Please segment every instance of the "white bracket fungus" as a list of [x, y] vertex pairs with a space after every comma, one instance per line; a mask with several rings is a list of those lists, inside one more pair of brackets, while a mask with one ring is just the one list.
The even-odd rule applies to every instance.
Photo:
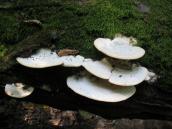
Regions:
[[67, 83], [68, 87], [76, 93], [78, 94], [94, 100], [106, 102], [117, 102], [125, 100], [131, 97], [136, 92], [136, 88], [134, 86], [132, 87], [122, 87], [114, 85], [109, 83], [105, 80], [100, 79], [92, 76], [87, 75], [85, 76], [79, 76], [81, 77], [76, 76], [72, 76], [67, 78]]
[[82, 64], [84, 60], [84, 57], [80, 56], [81, 55], [73, 56], [61, 56], [63, 57], [58, 56], [56, 52], [52, 52], [51, 50], [47, 49], [40, 49], [38, 52], [30, 57], [26, 58], [17, 57], [16, 60], [22, 65], [27, 66], [25, 67], [36, 68], [42, 68], [51, 67], [55, 66], [62, 65], [65, 67], [80, 67]]
[[83, 63], [84, 59], [85, 58], [79, 55], [75, 56], [65, 56], [61, 57], [63, 58], [63, 66], [66, 67], [80, 67]]
[[110, 75], [111, 77], [111, 72], [113, 68], [109, 62], [104, 58], [103, 60], [99, 61], [94, 61], [90, 59], [86, 59], [83, 64], [83, 66], [87, 71], [96, 76], [103, 79], [109, 79]]
[[46, 49], [40, 49], [38, 52], [30, 57], [26, 58], [17, 57], [16, 60], [22, 65], [27, 66], [25, 67], [36, 68], [43, 68], [55, 66], [60, 65], [63, 63], [62, 59], [54, 52], [50, 51], [52, 50]]
[[137, 66], [133, 66], [131, 70], [126, 70], [117, 68], [113, 69], [112, 74], [109, 80], [110, 83], [122, 86], [130, 86], [137, 85], [145, 80], [146, 77], [148, 73], [148, 71], [145, 67]]
[[34, 88], [32, 87], [25, 86], [24, 84], [20, 83], [15, 83], [11, 84], [6, 84], [5, 87], [5, 93], [9, 96], [16, 98], [23, 98], [29, 96], [34, 90]]
[[148, 70], [145, 67], [134, 65], [134, 63], [131, 69], [126, 69], [116, 68], [118, 67], [113, 68], [109, 61], [105, 58], [103, 60], [99, 61], [88, 60], [84, 61], [83, 66], [87, 71], [93, 75], [102, 79], [105, 79], [109, 81], [110, 83], [121, 86], [131, 86], [136, 85], [144, 81], [146, 78], [148, 74]]
[[111, 56], [109, 57], [125, 60], [132, 60], [140, 58], [145, 55], [145, 50], [143, 48], [136, 46], [131, 45], [130, 43], [126, 43], [125, 39], [121, 44], [121, 37], [120, 40], [118, 38], [116, 39], [111, 40], [106, 38], [99, 38], [94, 41], [94, 46], [100, 51], [108, 56]]
[[[94, 61], [91, 59], [86, 59], [79, 55], [75, 56], [78, 51], [68, 49], [64, 49], [58, 52], [58, 54], [48, 49], [41, 49], [35, 54], [28, 58], [22, 58], [18, 57], [17, 60], [22, 65], [33, 68], [43, 68], [61, 65], [65, 67], [78, 67], [82, 66], [90, 73], [95, 76], [88, 75], [90, 74], [81, 73], [81, 76], [71, 76], [67, 78], [67, 85], [70, 89], [79, 94], [88, 98], [99, 101], [108, 102], [117, 102], [125, 100], [132, 96], [136, 91], [135, 85], [137, 85], [145, 80], [152, 83], [156, 80], [158, 76], [154, 73], [149, 71], [144, 67], [135, 65], [127, 62], [128, 60], [132, 60], [140, 58], [145, 55], [145, 51], [142, 47], [134, 46], [137, 42], [134, 38], [130, 37], [129, 38], [121, 35], [119, 35], [112, 40], [105, 38], [99, 38], [94, 41], [94, 46], [100, 51], [106, 55], [112, 58], [109, 60], [105, 58], [99, 61]], [[17, 98], [21, 98], [30, 94], [33, 92], [33, 88], [26, 91], [24, 90], [23, 85], [17, 86], [14, 84], [11, 85], [9, 83], [5, 88], [6, 93], [9, 95]], [[113, 58], [119, 59], [122, 61], [115, 61]], [[69, 54], [72, 53], [72, 55]]]

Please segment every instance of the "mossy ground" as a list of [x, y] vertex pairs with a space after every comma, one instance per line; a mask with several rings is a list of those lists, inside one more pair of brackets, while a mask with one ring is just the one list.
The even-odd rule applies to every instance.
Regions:
[[24, 39], [28, 36], [39, 30], [39, 28], [25, 25], [21, 22], [25, 19], [37, 19], [41, 21], [44, 29], [51, 29], [56, 30], [59, 34], [59, 40], [56, 44], [57, 48], [74, 48], [80, 50], [81, 54], [87, 57], [97, 58], [102, 55], [93, 47], [93, 42], [95, 38], [100, 37], [104, 37], [113, 38], [116, 33], [121, 33], [127, 36], [132, 36], [137, 38], [139, 45], [143, 47], [146, 51], [146, 55], [139, 60], [143, 65], [154, 71], [161, 76], [160, 83], [161, 86], [172, 86], [172, 80], [171, 82], [172, 72], [172, 25], [172, 14], [171, 16], [172, 8], [172, 0], [144, 0], [143, 3], [147, 4], [150, 8], [150, 12], [145, 14], [138, 11], [137, 3], [142, 1], [134, 0], [65, 0], [43, 0], [45, 1], [37, 0], [15, 0], [12, 2], [0, 2], [0, 56], [2, 57], [6, 51], [14, 45]]

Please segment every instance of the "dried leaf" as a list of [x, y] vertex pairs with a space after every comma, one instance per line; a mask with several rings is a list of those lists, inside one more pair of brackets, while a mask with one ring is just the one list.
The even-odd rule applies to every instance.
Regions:
[[79, 50], [71, 49], [63, 49], [58, 51], [57, 52], [58, 56], [61, 56], [59, 57], [64, 56], [73, 55], [77, 55], [79, 52]]

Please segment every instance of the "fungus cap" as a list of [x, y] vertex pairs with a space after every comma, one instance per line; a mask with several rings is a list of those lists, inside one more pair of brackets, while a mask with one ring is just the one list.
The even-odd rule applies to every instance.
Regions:
[[62, 58], [63, 62], [63, 66], [66, 67], [79, 67], [83, 64], [84, 58], [83, 56], [78, 55], [76, 56], [63, 56]]
[[122, 87], [111, 84], [108, 81], [104, 80], [91, 76], [81, 76], [79, 77], [75, 75], [76, 76], [71, 76], [67, 78], [67, 83], [68, 87], [76, 93], [78, 94], [94, 100], [106, 102], [117, 102], [125, 100], [131, 97], [136, 92], [136, 88], [134, 86], [132, 87]]
[[126, 60], [132, 60], [140, 58], [145, 55], [145, 51], [144, 49], [140, 47], [134, 46], [131, 45], [126, 43], [126, 42], [117, 41], [117, 38], [116, 41], [105, 38], [99, 38], [94, 41], [94, 45], [98, 50], [107, 55], [114, 58]]
[[127, 70], [116, 68], [113, 69], [111, 77], [110, 76], [109, 82], [116, 85], [125, 86], [131, 86], [136, 85], [144, 81], [147, 76], [148, 72], [148, 71], [145, 67], [137, 66], [133, 66], [131, 70]]
[[83, 66], [87, 71], [96, 76], [103, 79], [109, 79], [110, 75], [111, 77], [111, 72], [113, 68], [109, 62], [108, 62], [106, 58], [105, 58], [100, 61], [94, 61], [90, 59], [85, 60], [83, 64]]
[[9, 96], [16, 98], [23, 98], [29, 96], [34, 90], [34, 88], [32, 87], [26, 87], [24, 84], [20, 83], [15, 83], [11, 84], [6, 84], [5, 89], [5, 93]]
[[26, 58], [17, 57], [16, 60], [22, 65], [27, 66], [25, 67], [36, 68], [43, 68], [55, 66], [60, 65], [63, 63], [62, 59], [54, 52], [50, 51], [52, 50], [46, 49], [40, 49], [38, 52], [30, 57]]

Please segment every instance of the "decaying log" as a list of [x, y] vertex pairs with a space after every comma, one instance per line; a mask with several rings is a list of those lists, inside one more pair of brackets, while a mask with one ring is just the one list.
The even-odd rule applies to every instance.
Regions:
[[[135, 95], [128, 100], [116, 103], [105, 103], [92, 100], [86, 98], [78, 95], [69, 89], [66, 85], [66, 77], [72, 74], [69, 68], [56, 67], [44, 69], [31, 69], [18, 65], [8, 71], [1, 73], [1, 78], [4, 82], [8, 82], [9, 77], [13, 79], [11, 82], [22, 80], [25, 83], [37, 87], [32, 95], [24, 99], [17, 99], [19, 100], [30, 101], [35, 103], [48, 105], [59, 109], [66, 110], [85, 110], [92, 113], [102, 116], [109, 119], [124, 118], [132, 118], [151, 119], [172, 120], [172, 94], [162, 90], [158, 88], [158, 84], [151, 86], [146, 83], [143, 83], [137, 86], [137, 91]], [[50, 86], [52, 91], [50, 92], [43, 90], [38, 87], [44, 84]], [[80, 70], [74, 69], [73, 68], [74, 74]], [[3, 89], [0, 90], [3, 92]]]
[[[36, 87], [36, 89], [32, 95], [24, 99], [17, 99], [19, 100], [30, 101], [36, 103], [48, 105], [57, 108], [64, 110], [85, 110], [104, 117], [109, 119], [124, 118], [132, 118], [151, 119], [172, 120], [172, 96], [171, 92], [166, 91], [159, 88], [158, 82], [155, 84], [150, 86], [150, 85], [146, 83], [141, 83], [143, 84], [137, 86], [137, 91], [135, 95], [128, 100], [116, 103], [105, 103], [92, 100], [86, 98], [76, 94], [69, 89], [66, 85], [66, 77], [72, 74], [75, 74], [82, 70], [82, 68], [64, 68], [60, 66], [43, 69], [33, 69], [24, 67], [16, 63], [15, 58], [17, 56], [24, 52], [32, 51], [50, 43], [52, 39], [50, 33], [45, 33], [41, 31], [19, 43], [1, 60], [0, 65], [0, 85], [3, 86], [7, 83], [22, 82], [29, 85]], [[51, 92], [46, 91], [41, 89], [42, 85], [46, 85], [51, 88]], [[4, 93], [4, 88], [0, 88], [0, 96], [7, 97]]]

